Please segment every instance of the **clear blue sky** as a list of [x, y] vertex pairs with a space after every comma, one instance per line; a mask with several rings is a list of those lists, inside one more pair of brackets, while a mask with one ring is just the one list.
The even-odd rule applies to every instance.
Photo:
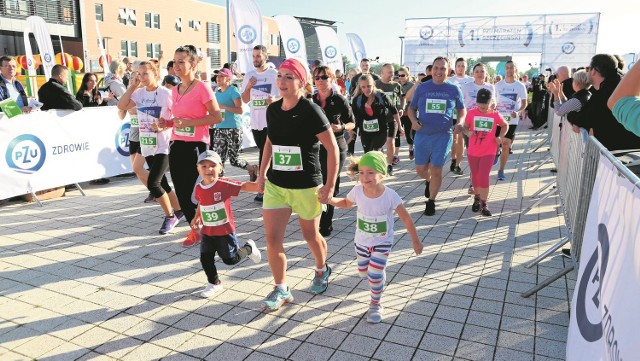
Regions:
[[[316, 18], [337, 21], [338, 32], [343, 54], [350, 52], [344, 33], [355, 32], [363, 39], [369, 57], [379, 56], [381, 62], [400, 62], [400, 35], [404, 35], [405, 18], [453, 17], [460, 16], [483, 16], [582, 13], [601, 12], [597, 49], [598, 52], [623, 54], [640, 52], [640, 46], [635, 39], [639, 11], [628, 8], [638, 6], [634, 0], [588, 0], [574, 1], [552, 0], [534, 0], [527, 3], [517, 0], [499, 0], [481, 1], [462, 0], [455, 2], [455, 7], [451, 1], [431, 1], [419, 0], [387, 1], [379, 0], [359, 1], [337, 0], [309, 1], [273, 0], [255, 0], [263, 16], [287, 15]], [[203, 0], [224, 6], [226, 0]], [[537, 57], [525, 57], [521, 62], [535, 62]]]

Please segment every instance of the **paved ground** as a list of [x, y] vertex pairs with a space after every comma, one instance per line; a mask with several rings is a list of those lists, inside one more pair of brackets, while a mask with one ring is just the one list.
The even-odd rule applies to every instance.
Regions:
[[[161, 211], [157, 205], [142, 202], [148, 192], [133, 178], [115, 178], [106, 186], [86, 186], [86, 198], [76, 190], [59, 199], [44, 202], [44, 207], [15, 202], [0, 207], [0, 360], [113, 360], [199, 360], [367, 360], [564, 360], [570, 295], [575, 281], [573, 272], [527, 300], [519, 294], [565, 265], [561, 256], [552, 257], [530, 270], [522, 266], [565, 235], [564, 223], [557, 197], [552, 197], [528, 214], [519, 213], [533, 201], [528, 197], [552, 176], [547, 165], [535, 174], [524, 170], [546, 154], [529, 152], [542, 139], [523, 129], [516, 144], [505, 182], [496, 182], [494, 169], [490, 206], [495, 216], [487, 219], [471, 213], [467, 175], [456, 177], [447, 172], [434, 217], [424, 216], [423, 182], [417, 178], [405, 151], [396, 175], [385, 182], [403, 197], [426, 247], [422, 256], [413, 256], [409, 236], [399, 231], [387, 271], [388, 283], [382, 300], [386, 308], [383, 323], [375, 325], [366, 324], [368, 285], [357, 277], [353, 245], [355, 210], [337, 210], [333, 235], [328, 239], [330, 264], [334, 271], [328, 291], [317, 297], [307, 291], [314, 265], [298, 228], [296, 217], [292, 217], [286, 236], [286, 248], [289, 259], [288, 281], [296, 301], [269, 315], [260, 311], [260, 302], [273, 286], [267, 262], [256, 265], [248, 261], [232, 267], [218, 263], [226, 290], [209, 300], [197, 296], [207, 280], [199, 264], [198, 247], [185, 249], [180, 243], [188, 229], [184, 223], [172, 235], [160, 236]], [[240, 238], [253, 238], [264, 252], [265, 243], [260, 210], [250, 194], [243, 194], [234, 201]], [[245, 172], [229, 167], [226, 173], [233, 178], [247, 180]], [[343, 195], [355, 184], [343, 177]], [[256, 160], [255, 148], [244, 153], [247, 160]]]

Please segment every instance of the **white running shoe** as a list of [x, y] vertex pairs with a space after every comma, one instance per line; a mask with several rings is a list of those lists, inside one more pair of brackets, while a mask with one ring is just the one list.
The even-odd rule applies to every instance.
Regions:
[[257, 264], [261, 261], [261, 253], [254, 241], [251, 239], [246, 240], [246, 244], [250, 245], [252, 249], [252, 251], [248, 256], [253, 262]]
[[216, 285], [214, 284], [208, 283], [204, 290], [202, 291], [200, 295], [204, 298], [208, 298], [221, 291], [224, 289], [222, 283]]

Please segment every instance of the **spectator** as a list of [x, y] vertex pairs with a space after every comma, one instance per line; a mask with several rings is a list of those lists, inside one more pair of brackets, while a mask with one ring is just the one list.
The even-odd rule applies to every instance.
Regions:
[[126, 91], [126, 87], [123, 81], [123, 77], [125, 74], [127, 67], [123, 61], [116, 60], [111, 63], [109, 68], [110, 72], [104, 79], [104, 84], [107, 88], [107, 90], [111, 92], [112, 96], [107, 103], [109, 105], [117, 105], [119, 100]]
[[76, 95], [76, 99], [85, 107], [95, 107], [106, 103], [106, 99], [103, 99], [96, 85], [97, 83], [97, 78], [95, 74], [91, 73], [86, 73], [82, 80], [81, 86]]
[[2, 56], [0, 59], [0, 101], [12, 98], [25, 114], [31, 111], [31, 109], [28, 105], [28, 100], [23, 85], [16, 79], [17, 69], [17, 64], [14, 58], [7, 56]]
[[[622, 79], [609, 99], [607, 105], [612, 110], [614, 115], [618, 122], [622, 124], [626, 129], [632, 132], [637, 136], [640, 136], [640, 66], [637, 62]], [[636, 143], [636, 148], [639, 146]]]
[[537, 129], [546, 123], [547, 119], [544, 116], [544, 112], [546, 103], [546, 98], [547, 94], [545, 77], [542, 73], [538, 77], [534, 77], [531, 82], [532, 100], [530, 104], [529, 112], [529, 116], [532, 122], [532, 127], [529, 129]]
[[621, 80], [621, 75], [618, 69], [618, 62], [613, 56], [606, 54], [598, 54], [592, 57], [590, 65], [586, 68], [592, 85], [594, 89], [593, 94], [589, 100], [577, 115], [573, 124], [586, 129], [598, 139], [609, 151], [629, 149], [636, 149], [640, 143], [640, 138], [624, 128], [622, 124], [618, 122], [611, 111], [607, 106], [607, 102]]
[[173, 75], [166, 75], [163, 80], [162, 85], [166, 87], [171, 90], [174, 87], [181, 83], [179, 78], [177, 76]]
[[122, 81], [125, 86], [125, 88], [128, 87], [132, 71], [132, 68], [133, 62], [130, 58], [126, 57], [121, 61], [124, 63], [125, 67], [125, 71], [123, 75], [122, 76]]
[[[588, 75], [584, 70], [580, 70], [575, 73], [572, 82], [573, 91], [575, 93], [568, 98], [564, 92], [563, 85], [557, 78], [556, 81], [549, 83], [548, 87], [555, 99], [554, 107], [556, 115], [561, 116], [566, 116], [568, 121], [572, 123], [574, 122], [578, 112], [582, 109], [589, 99], [591, 95], [588, 89], [590, 85]], [[576, 126], [574, 131], [578, 132], [578, 128]]]
[[57, 64], [52, 69], [52, 78], [39, 89], [38, 93], [39, 101], [43, 103], [41, 110], [58, 109], [67, 109], [78, 110], [82, 109], [82, 105], [69, 91], [66, 87], [66, 83], [68, 78], [68, 68], [65, 66]]
[[[167, 74], [173, 76], [175, 76], [174, 63], [174, 61], [172, 60], [168, 62], [167, 67]], [[166, 80], [166, 75], [165, 78]]]

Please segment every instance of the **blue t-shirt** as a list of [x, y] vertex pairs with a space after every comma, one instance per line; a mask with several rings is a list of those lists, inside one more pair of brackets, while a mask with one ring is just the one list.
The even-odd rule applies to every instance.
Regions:
[[[241, 97], [239, 90], [234, 86], [229, 86], [224, 92], [216, 91], [215, 94], [217, 102], [222, 105], [231, 107], [235, 107], [234, 100]], [[240, 128], [242, 123], [242, 116], [238, 114], [227, 111], [221, 110], [223, 113], [223, 119], [221, 123], [216, 125], [216, 128], [222, 128], [226, 129], [233, 128]]]
[[628, 96], [620, 99], [616, 102], [613, 108], [613, 114], [617, 121], [623, 125], [628, 130], [640, 137], [640, 97]]
[[452, 128], [454, 116], [454, 108], [460, 110], [465, 107], [461, 89], [456, 85], [446, 82], [440, 85], [436, 84], [431, 80], [419, 85], [416, 89], [410, 104], [411, 108], [418, 111], [419, 119], [422, 124], [422, 128], [417, 132], [427, 135], [448, 133], [452, 133]]

